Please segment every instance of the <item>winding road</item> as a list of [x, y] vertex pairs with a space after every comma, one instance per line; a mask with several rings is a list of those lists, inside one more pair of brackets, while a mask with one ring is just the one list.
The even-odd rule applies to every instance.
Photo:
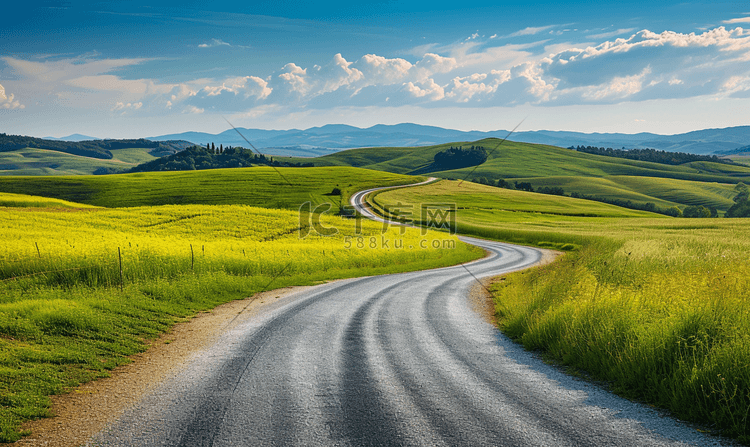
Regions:
[[[719, 441], [646, 407], [615, 397], [594, 385], [571, 378], [515, 345], [471, 309], [467, 296], [476, 278], [496, 275], [528, 267], [540, 261], [541, 253], [536, 249], [469, 238], [461, 238], [488, 251], [490, 256], [466, 265], [426, 271], [344, 280], [319, 286], [289, 296], [262, 308], [258, 315], [228, 329], [217, 343], [199, 354], [93, 440], [90, 445], [252, 446], [257, 445], [446, 445], [489, 446], [720, 445]], [[352, 198], [365, 216], [371, 214], [361, 204], [365, 191]]]

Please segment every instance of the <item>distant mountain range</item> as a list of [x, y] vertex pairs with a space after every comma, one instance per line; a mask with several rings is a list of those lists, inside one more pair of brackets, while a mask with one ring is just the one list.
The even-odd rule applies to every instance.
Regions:
[[[427, 146], [452, 142], [473, 141], [489, 137], [505, 138], [509, 132], [504, 130], [486, 132], [446, 129], [439, 127], [405, 123], [394, 125], [376, 125], [365, 129], [347, 125], [328, 125], [301, 130], [270, 130], [238, 128], [242, 137], [233, 128], [217, 134], [190, 132], [149, 137], [152, 141], [185, 140], [201, 145], [212, 143], [217, 145], [249, 147], [244, 137], [264, 153], [282, 156], [320, 156], [349, 148], [364, 147], [394, 147]], [[544, 144], [562, 147], [576, 146], [580, 145], [631, 149], [636, 148], [650, 148], [668, 151], [698, 154], [722, 154], [750, 144], [750, 125], [718, 129], [708, 129], [673, 135], [662, 135], [650, 133], [627, 134], [617, 133], [587, 133], [560, 131], [531, 131], [514, 133], [509, 137], [510, 141]], [[76, 138], [93, 139], [81, 135], [72, 135], [66, 138]]]
[[44, 139], [49, 140], [59, 141], [76, 142], [87, 141], [100, 140], [97, 138], [76, 133], [65, 137], [58, 137], [60, 138], [52, 137], [44, 137]]

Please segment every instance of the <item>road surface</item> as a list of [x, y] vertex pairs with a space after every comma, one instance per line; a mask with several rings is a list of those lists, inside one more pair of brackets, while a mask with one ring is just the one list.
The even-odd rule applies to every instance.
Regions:
[[264, 308], [258, 316], [228, 329], [216, 344], [205, 350], [91, 441], [91, 445], [249, 446], [254, 445], [341, 445], [592, 446], [719, 445], [719, 441], [647, 408], [614, 396], [589, 383], [573, 379], [516, 346], [472, 310], [466, 298], [476, 279], [524, 268], [538, 262], [542, 254], [536, 249], [468, 238], [463, 239], [487, 249], [491, 256], [467, 265], [434, 270], [346, 280], [328, 284], [286, 297]]

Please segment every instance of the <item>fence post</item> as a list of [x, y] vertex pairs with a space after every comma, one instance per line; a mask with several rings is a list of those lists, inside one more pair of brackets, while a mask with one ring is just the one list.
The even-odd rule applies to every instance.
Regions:
[[121, 293], [123, 290], [123, 272], [122, 263], [121, 250], [119, 246], [118, 249], [118, 253], [119, 267], [120, 281], [120, 285]]
[[41, 258], [40, 250], [39, 249], [38, 244], [39, 243], [35, 242], [36, 250], [37, 248], [38, 257]]
[[191, 270], [195, 269], [194, 268], [194, 253], [192, 244], [190, 244], [191, 254]]

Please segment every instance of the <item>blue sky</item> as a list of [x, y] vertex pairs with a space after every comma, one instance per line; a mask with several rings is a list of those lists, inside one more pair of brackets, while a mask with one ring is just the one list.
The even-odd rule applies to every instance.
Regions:
[[227, 128], [224, 116], [237, 126], [270, 129], [304, 128], [337, 122], [361, 127], [408, 122], [467, 130], [511, 129], [525, 118], [521, 129], [670, 134], [705, 128], [750, 125], [750, 4], [743, 2], [550, 2], [418, 2], [372, 1], [340, 3], [259, 1], [245, 2], [32, 2], [4, 8], [6, 17], [0, 31], [0, 132], [41, 136], [62, 136], [74, 133], [116, 138], [151, 136], [188, 131], [220, 132]]

